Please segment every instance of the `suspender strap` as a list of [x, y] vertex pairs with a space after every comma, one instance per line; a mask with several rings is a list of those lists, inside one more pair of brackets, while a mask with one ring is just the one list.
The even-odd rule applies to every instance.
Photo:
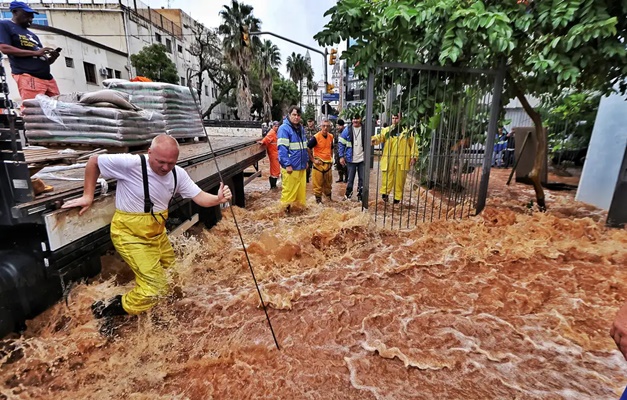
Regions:
[[146, 213], [150, 212], [151, 214], [153, 211], [153, 207], [154, 205], [150, 198], [149, 189], [147, 170], [147, 166], [145, 156], [142, 154], [140, 155], [142, 171], [142, 176], [144, 192], [144, 212]]
[[171, 173], [172, 171], [174, 182], [174, 186], [172, 194], [172, 197], [170, 201], [173, 199], [176, 193], [177, 185], [177, 181], [176, 166], [172, 169]]

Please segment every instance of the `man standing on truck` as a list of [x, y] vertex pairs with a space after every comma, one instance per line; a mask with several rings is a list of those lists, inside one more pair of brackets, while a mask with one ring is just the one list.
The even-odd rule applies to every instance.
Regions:
[[17, 84], [19, 93], [22, 100], [33, 99], [38, 94], [44, 94], [48, 96], [54, 96], [59, 95], [59, 90], [56, 82], [50, 72], [50, 65], [56, 61], [60, 54], [61, 48], [55, 49], [43, 46], [39, 38], [27, 28], [31, 26], [34, 16], [37, 12], [30, 8], [28, 4], [20, 1], [12, 1], [9, 6], [13, 19], [0, 21], [0, 51], [8, 56], [13, 76]]
[[176, 166], [179, 154], [179, 146], [175, 139], [162, 133], [153, 140], [147, 156], [130, 154], [96, 155], [90, 158], [85, 169], [84, 193], [81, 198], [71, 200], [64, 204], [63, 208], [82, 207], [78, 215], [83, 215], [92, 204], [97, 180], [100, 175], [107, 179], [117, 179], [116, 196], [116, 210], [110, 228], [112, 241], [117, 251], [134, 272], [137, 286], [123, 296], [119, 295], [108, 301], [97, 301], [92, 304], [92, 312], [96, 318], [111, 317], [116, 315], [137, 314], [148, 310], [168, 293], [168, 285], [164, 269], [173, 266], [175, 259], [174, 253], [166, 233], [165, 224], [168, 217], [169, 203], [172, 197], [178, 193], [184, 198], [191, 198], [198, 206], [211, 207], [228, 202], [232, 196], [229, 188], [221, 183], [217, 196], [202, 191], [194, 182], [183, 168]]

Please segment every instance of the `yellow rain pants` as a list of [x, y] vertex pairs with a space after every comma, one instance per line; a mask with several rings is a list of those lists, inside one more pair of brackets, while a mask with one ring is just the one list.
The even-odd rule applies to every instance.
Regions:
[[117, 251], [134, 272], [136, 279], [136, 286], [122, 297], [122, 305], [125, 311], [130, 314], [138, 314], [152, 308], [160, 299], [168, 293], [168, 284], [164, 268], [171, 268], [175, 261], [175, 255], [166, 233], [165, 224], [168, 215], [166, 211], [152, 215], [148, 213], [130, 213], [116, 210], [110, 228], [112, 241]]
[[313, 192], [316, 197], [322, 197], [323, 193], [326, 196], [331, 197], [332, 189], [332, 161], [325, 161], [320, 160], [324, 163], [320, 165], [313, 164], [312, 176], [312, 180]]
[[290, 204], [296, 202], [306, 206], [306, 170], [295, 170], [290, 174], [283, 168], [281, 168], [282, 189], [281, 200], [281, 204]]
[[407, 174], [407, 170], [401, 169], [401, 166], [395, 163], [389, 163], [386, 170], [382, 171], [382, 179], [381, 194], [390, 194], [394, 189], [394, 200], [402, 200], [404, 188], [406, 181]]

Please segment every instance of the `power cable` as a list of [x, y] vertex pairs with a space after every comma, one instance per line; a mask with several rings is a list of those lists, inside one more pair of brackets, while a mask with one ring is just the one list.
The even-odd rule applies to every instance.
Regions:
[[[234, 223], [237, 229], [241, 243], [251, 274], [253, 278], [258, 295], [260, 299], [261, 303], [277, 349], [281, 350], [276, 337], [268, 314], [266, 305], [263, 299], [248, 253], [237, 221], [233, 207], [230, 207]], [[205, 126], [203, 125], [203, 130], [208, 144], [215, 163], [220, 182], [224, 183], [221, 171], [217, 162], [217, 158], [215, 154]], [[201, 109], [199, 104], [193, 91], [190, 91], [194, 100], [201, 122], [203, 118]]]

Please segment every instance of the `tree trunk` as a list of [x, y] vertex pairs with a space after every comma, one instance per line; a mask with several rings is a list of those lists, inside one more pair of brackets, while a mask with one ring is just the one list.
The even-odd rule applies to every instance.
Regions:
[[264, 100], [263, 101], [264, 106], [263, 108], [264, 120], [269, 121], [272, 119], [271, 110], [273, 104], [272, 97], [272, 86], [273, 84], [271, 78], [269, 79], [265, 79], [262, 81], [263, 89], [262, 88]]
[[508, 73], [507, 79], [514, 89], [515, 94], [521, 103], [525, 111], [534, 122], [537, 142], [536, 152], [532, 170], [527, 177], [532, 181], [536, 196], [537, 203], [540, 211], [546, 211], [546, 206], [544, 193], [540, 179], [540, 174], [544, 166], [547, 155], [546, 152], [546, 133], [543, 127], [542, 122], [541, 115], [533, 109], [528, 102], [522, 89], [517, 84], [513, 77]]
[[249, 82], [248, 77], [245, 71], [240, 70], [240, 78], [238, 82], [237, 94], [238, 114], [240, 120], [250, 120], [250, 110], [252, 107], [252, 101], [249, 86]]

